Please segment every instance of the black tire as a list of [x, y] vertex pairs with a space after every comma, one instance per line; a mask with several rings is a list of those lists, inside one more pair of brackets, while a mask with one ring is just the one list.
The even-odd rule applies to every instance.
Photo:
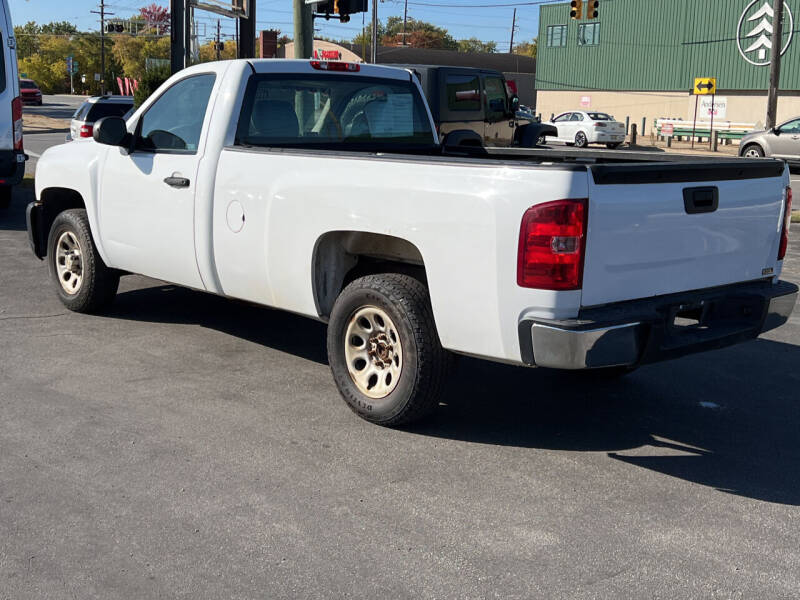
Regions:
[[616, 142], [618, 143], [610, 143], [606, 144], [607, 148], [612, 150], [615, 149], [619, 148], [622, 144], [621, 142]]
[[12, 199], [12, 193], [13, 195], [12, 187], [8, 186], [2, 186], [0, 189], [0, 210], [4, 210], [9, 207]]
[[[83, 313], [93, 313], [101, 311], [112, 303], [118, 288], [120, 276], [119, 272], [106, 266], [96, 249], [92, 238], [86, 211], [82, 209], [70, 209], [59, 214], [54, 221], [49, 234], [47, 257], [50, 275], [60, 300], [71, 311]], [[81, 281], [74, 291], [68, 292], [62, 284], [58, 266], [60, 259], [57, 244], [67, 232], [73, 235], [78, 244]]]
[[546, 143], [546, 137], [544, 136], [540, 136], [537, 138], [536, 145], [540, 146], [544, 146]]
[[[328, 328], [327, 345], [329, 362], [335, 382], [342, 396], [352, 410], [367, 421], [385, 426], [397, 426], [416, 421], [426, 416], [437, 406], [441, 388], [451, 364], [451, 357], [441, 346], [436, 329], [427, 289], [423, 283], [407, 275], [387, 273], [364, 276], [350, 283], [341, 293], [334, 304]], [[360, 390], [351, 374], [346, 355], [348, 330], [359, 312], [376, 306], [390, 319], [397, 331], [402, 349], [402, 369], [392, 390], [383, 398], [372, 398]], [[369, 347], [371, 339], [364, 341], [364, 348]]]
[[748, 144], [742, 151], [742, 157], [747, 157], [748, 153], [755, 154], [749, 158], [764, 157], [765, 153], [761, 146], [757, 144]]
[[580, 131], [576, 135], [574, 145], [579, 148], [584, 148], [588, 145], [588, 141], [584, 132]]

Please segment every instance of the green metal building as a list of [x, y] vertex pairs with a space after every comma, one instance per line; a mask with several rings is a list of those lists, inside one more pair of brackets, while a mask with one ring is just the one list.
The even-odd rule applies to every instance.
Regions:
[[[537, 68], [537, 110], [544, 116], [582, 107], [611, 112], [618, 118], [628, 116], [638, 122], [644, 116], [651, 124], [656, 117], [692, 118], [695, 101], [691, 95], [695, 77], [716, 77], [719, 102], [724, 108], [719, 118], [740, 123], [761, 123], [765, 119], [773, 13], [771, 0], [600, 0], [598, 19], [572, 20], [569, 2], [541, 5]], [[785, 6], [779, 119], [800, 115], [800, 0], [786, 0]]]

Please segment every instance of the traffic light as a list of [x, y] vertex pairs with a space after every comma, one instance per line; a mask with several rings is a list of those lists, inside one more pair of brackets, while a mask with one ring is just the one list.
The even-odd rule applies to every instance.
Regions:
[[587, 4], [586, 15], [586, 19], [594, 19], [598, 18], [599, 14], [599, 0], [588, 0]]
[[316, 12], [322, 14], [331, 15], [348, 16], [356, 13], [368, 11], [368, 0], [328, 0], [317, 5]]
[[583, 0], [572, 0], [570, 4], [571, 8], [570, 15], [571, 18], [576, 20], [582, 18], [583, 14]]

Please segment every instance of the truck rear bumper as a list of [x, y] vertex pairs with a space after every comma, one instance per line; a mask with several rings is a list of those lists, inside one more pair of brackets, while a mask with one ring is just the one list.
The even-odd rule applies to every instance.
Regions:
[[22, 151], [12, 150], [0, 150], [0, 185], [5, 186], [10, 186], [17, 185], [22, 180], [25, 170], [26, 155]]
[[638, 365], [676, 358], [688, 354], [725, 347], [754, 338], [787, 322], [797, 301], [799, 286], [783, 281], [774, 284], [768, 281], [762, 281], [626, 302], [583, 310], [577, 319], [558, 321], [524, 319], [518, 324], [523, 362], [527, 365], [571, 370]]

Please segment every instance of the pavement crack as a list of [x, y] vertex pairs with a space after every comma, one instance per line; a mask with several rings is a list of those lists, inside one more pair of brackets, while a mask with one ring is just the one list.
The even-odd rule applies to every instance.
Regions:
[[60, 312], [62, 313], [43, 315], [18, 315], [12, 316], [0, 317], [0, 321], [14, 320], [35, 319], [52, 318], [62, 316], [68, 314], [65, 312]]

